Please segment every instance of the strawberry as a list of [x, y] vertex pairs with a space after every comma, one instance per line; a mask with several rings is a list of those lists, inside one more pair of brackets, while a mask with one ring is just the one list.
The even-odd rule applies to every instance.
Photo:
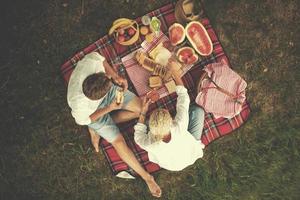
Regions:
[[119, 35], [124, 35], [125, 32], [123, 28], [119, 28], [118, 31]]
[[124, 42], [125, 41], [125, 37], [123, 35], [119, 35], [118, 38], [119, 43], [120, 42]]
[[131, 36], [133, 36], [134, 35], [136, 31], [132, 28], [129, 28], [128, 30], [128, 34]]

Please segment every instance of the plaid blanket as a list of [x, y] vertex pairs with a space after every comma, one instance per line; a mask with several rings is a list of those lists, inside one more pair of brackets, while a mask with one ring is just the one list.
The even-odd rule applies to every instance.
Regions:
[[[67, 83], [74, 68], [79, 60], [80, 60], [87, 54], [94, 51], [97, 51], [107, 59], [107, 60], [118, 72], [126, 77], [129, 83], [129, 89], [137, 94], [137, 92], [129, 78], [121, 59], [140, 48], [144, 38], [140, 38], [134, 45], [128, 46], [123, 46], [116, 43], [113, 37], [106, 35], [73, 56], [61, 66], [61, 71], [65, 81]], [[243, 105], [242, 111], [234, 117], [229, 119], [223, 118], [214, 118], [212, 114], [206, 112], [203, 131], [201, 140], [206, 145], [219, 138], [232, 132], [243, 124], [245, 123], [250, 113], [250, 107], [247, 101]], [[229, 61], [207, 17], [204, 17], [201, 21], [208, 33], [213, 43], [213, 53], [209, 56], [195, 64], [190, 70], [186, 72], [183, 78], [184, 83], [188, 90], [192, 102], [194, 102], [197, 93], [195, 92], [197, 80], [199, 78], [202, 68], [209, 63], [218, 62], [222, 60], [229, 65]], [[156, 164], [149, 161], [147, 153], [137, 145], [135, 143], [133, 137], [133, 126], [136, 124], [137, 120], [132, 120], [118, 125], [129, 147], [134, 153], [140, 163], [148, 172], [152, 173], [157, 171], [161, 168]], [[111, 144], [104, 139], [101, 139], [100, 144], [111, 169], [113, 174], [115, 175], [122, 171], [126, 171], [135, 176], [135, 172], [125, 163], [120, 158]], [[175, 4], [171, 3], [149, 13], [150, 16], [155, 16], [159, 18], [161, 22], [161, 29], [164, 34], [168, 35], [168, 27], [175, 22], [174, 10]], [[176, 111], [176, 94], [174, 93], [162, 98], [154, 104], [150, 105], [149, 110], [150, 112], [157, 107], [165, 107], [170, 111], [171, 115], [175, 115]], [[141, 18], [137, 18], [136, 21], [141, 25]]]
[[[138, 95], [139, 96], [143, 96], [148, 93], [151, 89], [148, 85], [148, 81], [151, 74], [149, 71], [141, 67], [139, 63], [137, 61], [135, 57], [136, 50], [121, 59], [123, 64], [130, 79]], [[148, 53], [158, 45], [158, 44], [166, 42], [170, 42], [168, 37], [165, 34], [161, 33], [159, 35], [154, 37], [154, 39], [150, 44], [146, 41], [145, 41], [141, 43], [141, 48], [137, 51], [142, 51]], [[167, 96], [169, 93], [165, 85], [163, 85], [163, 86], [157, 89], [158, 95], [159, 93], [160, 98]], [[185, 65], [181, 67], [184, 74], [194, 65]]]

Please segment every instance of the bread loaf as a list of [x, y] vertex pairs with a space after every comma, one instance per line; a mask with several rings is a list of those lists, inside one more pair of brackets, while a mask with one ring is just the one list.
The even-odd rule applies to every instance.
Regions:
[[165, 84], [165, 85], [167, 89], [169, 94], [170, 94], [176, 91], [176, 85], [174, 81], [175, 80], [172, 80], [166, 83]]
[[170, 80], [172, 75], [171, 73], [166, 66], [161, 66], [163, 65], [158, 64], [153, 60], [151, 58], [147, 57], [146, 53], [142, 52], [143, 51], [138, 51], [136, 54], [136, 59], [140, 65], [152, 73], [153, 76], [160, 76], [163, 80], [165, 82]]
[[149, 52], [149, 55], [154, 61], [156, 57], [159, 53], [160, 47], [161, 49], [163, 47], [163, 43], [159, 43], [158, 45]]
[[165, 73], [163, 77], [163, 82], [166, 82], [172, 80], [172, 72], [167, 68], [165, 68]]
[[149, 79], [149, 86], [152, 88], [154, 88], [162, 86], [162, 79], [158, 76], [151, 76]]
[[143, 67], [149, 71], [152, 72], [154, 71], [154, 69], [156, 66], [157, 65], [154, 60], [150, 59], [151, 58], [147, 57], [146, 53], [142, 52], [143, 51], [138, 51], [135, 56], [138, 63]]
[[124, 99], [124, 91], [122, 90], [117, 89], [116, 92], [116, 103], [119, 104], [123, 103]]

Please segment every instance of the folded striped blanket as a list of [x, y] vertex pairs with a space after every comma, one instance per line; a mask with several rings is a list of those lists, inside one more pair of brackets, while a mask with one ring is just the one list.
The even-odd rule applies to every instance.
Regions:
[[[140, 49], [143, 41], [141, 38], [133, 45], [129, 46], [123, 46], [118, 44], [113, 37], [106, 35], [82, 50], [66, 61], [61, 67], [61, 71], [65, 81], [67, 83], [73, 70], [76, 66], [77, 62], [83, 58], [88, 53], [96, 51], [103, 55], [107, 60], [117, 71], [128, 79], [129, 85], [129, 89], [138, 95], [135, 85], [131, 82], [122, 59], [137, 50]], [[231, 133], [245, 123], [249, 116], [250, 112], [250, 108], [248, 103], [246, 100], [240, 113], [234, 117], [229, 119], [225, 118], [214, 118], [212, 114], [206, 112], [203, 131], [201, 140], [206, 145], [207, 145], [218, 138]], [[203, 59], [186, 72], [183, 78], [184, 83], [188, 90], [192, 102], [194, 102], [196, 95], [196, 84], [201, 72], [201, 69], [207, 64], [221, 61], [226, 62], [229, 66], [229, 61], [207, 17], [204, 17], [201, 21], [208, 33], [213, 43], [214, 50], [211, 55]], [[156, 164], [149, 161], [147, 153], [137, 145], [135, 143], [133, 137], [133, 127], [136, 123], [136, 119], [131, 121], [124, 123], [118, 125], [129, 147], [133, 152], [141, 164], [148, 172], [152, 173], [157, 171], [161, 168]], [[121, 172], [125, 171], [135, 176], [134, 172], [127, 164], [122, 161], [111, 144], [104, 139], [101, 139], [100, 144], [114, 176]], [[175, 4], [171, 3], [153, 11], [147, 14], [150, 16], [155, 16], [160, 19], [162, 32], [166, 35], [168, 34], [168, 27], [175, 22], [175, 17], [174, 12]], [[150, 112], [158, 107], [164, 107], [168, 109], [173, 116], [176, 112], [176, 95], [174, 92], [173, 94], [161, 96], [162, 98], [154, 104], [151, 104], [149, 110]], [[140, 17], [135, 20], [141, 25], [141, 19]]]

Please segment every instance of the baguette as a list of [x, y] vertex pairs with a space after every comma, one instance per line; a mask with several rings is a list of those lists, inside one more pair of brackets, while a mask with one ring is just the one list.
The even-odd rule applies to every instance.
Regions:
[[124, 91], [122, 90], [117, 89], [116, 92], [116, 103], [118, 104], [122, 104], [124, 101]]

